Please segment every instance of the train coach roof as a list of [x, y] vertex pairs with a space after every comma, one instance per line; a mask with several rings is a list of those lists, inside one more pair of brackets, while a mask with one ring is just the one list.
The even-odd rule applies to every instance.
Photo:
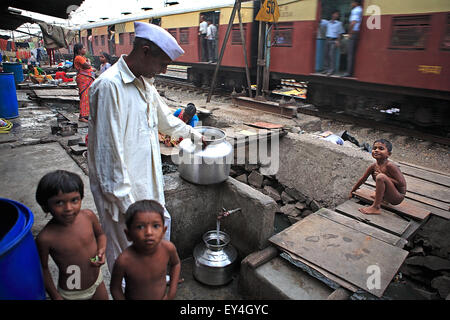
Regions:
[[195, 5], [185, 3], [163, 8], [155, 9], [149, 12], [142, 13], [129, 15], [125, 17], [116, 19], [110, 19], [99, 22], [85, 24], [73, 29], [77, 30], [81, 30], [95, 28], [109, 25], [122, 23], [140, 20], [147, 19], [155, 17], [156, 18], [169, 15], [192, 12], [198, 11], [202, 11], [219, 8], [230, 6], [232, 7], [236, 1], [232, 0], [220, 0], [216, 1], [206, 0], [201, 0]]

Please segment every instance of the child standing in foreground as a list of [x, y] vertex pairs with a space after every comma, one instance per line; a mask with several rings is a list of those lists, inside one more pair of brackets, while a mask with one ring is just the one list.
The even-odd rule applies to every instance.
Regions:
[[[127, 229], [124, 230], [128, 240], [132, 242], [132, 245], [122, 252], [115, 262], [112, 274], [110, 291], [114, 299], [141, 300], [160, 300], [173, 299], [175, 296], [181, 268], [181, 264], [174, 244], [169, 241], [162, 239], [167, 229], [164, 225], [164, 209], [157, 201], [151, 200], [141, 200], [131, 205], [126, 212], [126, 225]], [[168, 291], [166, 293], [166, 277], [168, 265], [170, 268], [170, 282]], [[122, 290], [122, 281], [125, 277], [125, 294]]]
[[[52, 218], [37, 236], [36, 241], [43, 271], [45, 288], [52, 300], [86, 300], [90, 299], [97, 300], [108, 300], [108, 296], [100, 268], [105, 261], [106, 237], [95, 214], [90, 210], [81, 210], [81, 205], [84, 194], [84, 186], [82, 180], [77, 174], [62, 170], [58, 170], [46, 174], [39, 182], [36, 193], [36, 200], [45, 212], [51, 212]], [[58, 290], [53, 282], [48, 266], [48, 257], [49, 253], [55, 262], [59, 271]]]
[[358, 210], [365, 214], [381, 214], [381, 204], [383, 200], [393, 205], [398, 205], [403, 201], [406, 193], [406, 180], [398, 167], [393, 163], [388, 160], [388, 158], [391, 154], [392, 150], [392, 144], [388, 141], [384, 139], [379, 139], [374, 142], [372, 152], [372, 156], [377, 162], [368, 167], [364, 175], [360, 178], [351, 191], [348, 198], [352, 198], [352, 193], [356, 191], [367, 179], [371, 174], [376, 184], [376, 188], [373, 205], [367, 207], [361, 208]]

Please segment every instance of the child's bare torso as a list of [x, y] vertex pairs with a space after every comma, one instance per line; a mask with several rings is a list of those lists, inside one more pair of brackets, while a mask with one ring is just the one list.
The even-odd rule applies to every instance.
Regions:
[[406, 182], [403, 175], [400, 170], [395, 164], [390, 161], [385, 161], [387, 162], [381, 165], [377, 163], [373, 164], [372, 177], [375, 181], [376, 180], [376, 176], [378, 173], [382, 173], [394, 181], [395, 181], [394, 184], [398, 191], [403, 194], [406, 194]]
[[[99, 268], [91, 264], [90, 259], [96, 256], [97, 248], [97, 244], [91, 220], [85, 212], [85, 210], [81, 210], [73, 223], [67, 226], [63, 226], [50, 222], [43, 231], [47, 233], [46, 236], [51, 245], [49, 249], [49, 253], [57, 265], [59, 270], [59, 275], [58, 284], [61, 289], [66, 290], [84, 290], [90, 287], [98, 279]], [[80, 278], [80, 287], [76, 288], [72, 287], [76, 284], [76, 278], [78, 271]], [[70, 287], [66, 286], [69, 282]]]
[[166, 280], [167, 268], [170, 258], [169, 252], [163, 240], [159, 245], [158, 249], [151, 255], [145, 255], [137, 253], [131, 246], [124, 251], [124, 266], [126, 286], [125, 291], [125, 296], [127, 300], [158, 300], [164, 297], [166, 290]]

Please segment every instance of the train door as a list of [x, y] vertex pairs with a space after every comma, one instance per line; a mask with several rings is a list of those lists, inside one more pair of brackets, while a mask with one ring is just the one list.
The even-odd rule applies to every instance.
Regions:
[[115, 25], [112, 25], [108, 26], [108, 52], [111, 56], [115, 56], [116, 55], [115, 40]]
[[156, 25], [161, 26], [161, 18], [151, 18], [149, 22]]
[[[321, 0], [319, 3], [319, 19], [317, 36], [316, 41], [316, 55], [315, 72], [327, 72], [327, 70], [334, 69], [336, 75], [341, 75], [345, 73], [347, 66], [347, 50], [349, 34], [348, 35], [350, 12], [351, 14], [353, 0]], [[327, 44], [327, 27], [326, 23], [320, 23], [324, 20], [330, 21], [333, 13], [337, 11], [339, 12], [339, 21], [342, 22], [345, 32], [339, 46], [334, 50], [330, 48], [329, 44]], [[334, 68], [332, 68], [327, 64], [330, 60], [334, 60]], [[334, 59], [329, 58], [334, 51]]]
[[213, 24], [215, 27], [216, 33], [214, 37], [213, 41], [206, 41], [202, 43], [201, 37], [199, 37], [199, 46], [198, 44], [200, 61], [211, 62], [216, 62], [217, 60], [218, 44], [219, 26], [220, 10], [210, 11], [201, 12], [199, 16], [200, 22], [202, 21], [201, 18], [203, 15], [204, 20], [209, 23]]

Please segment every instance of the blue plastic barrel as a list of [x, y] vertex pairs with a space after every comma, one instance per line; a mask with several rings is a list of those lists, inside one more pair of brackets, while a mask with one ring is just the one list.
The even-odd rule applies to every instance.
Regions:
[[0, 300], [41, 300], [45, 299], [45, 291], [42, 270], [37, 249], [31, 230], [34, 220], [33, 214], [27, 207], [20, 203], [9, 199], [0, 198], [0, 240]]
[[14, 73], [0, 73], [0, 118], [10, 119], [15, 118], [19, 116], [18, 107], [18, 102], [16, 93], [16, 89], [14, 81]]
[[16, 85], [17, 84], [23, 82], [24, 80], [22, 65], [23, 64], [18, 63], [4, 62], [3, 65], [3, 71], [7, 73], [14, 73], [14, 77]]

